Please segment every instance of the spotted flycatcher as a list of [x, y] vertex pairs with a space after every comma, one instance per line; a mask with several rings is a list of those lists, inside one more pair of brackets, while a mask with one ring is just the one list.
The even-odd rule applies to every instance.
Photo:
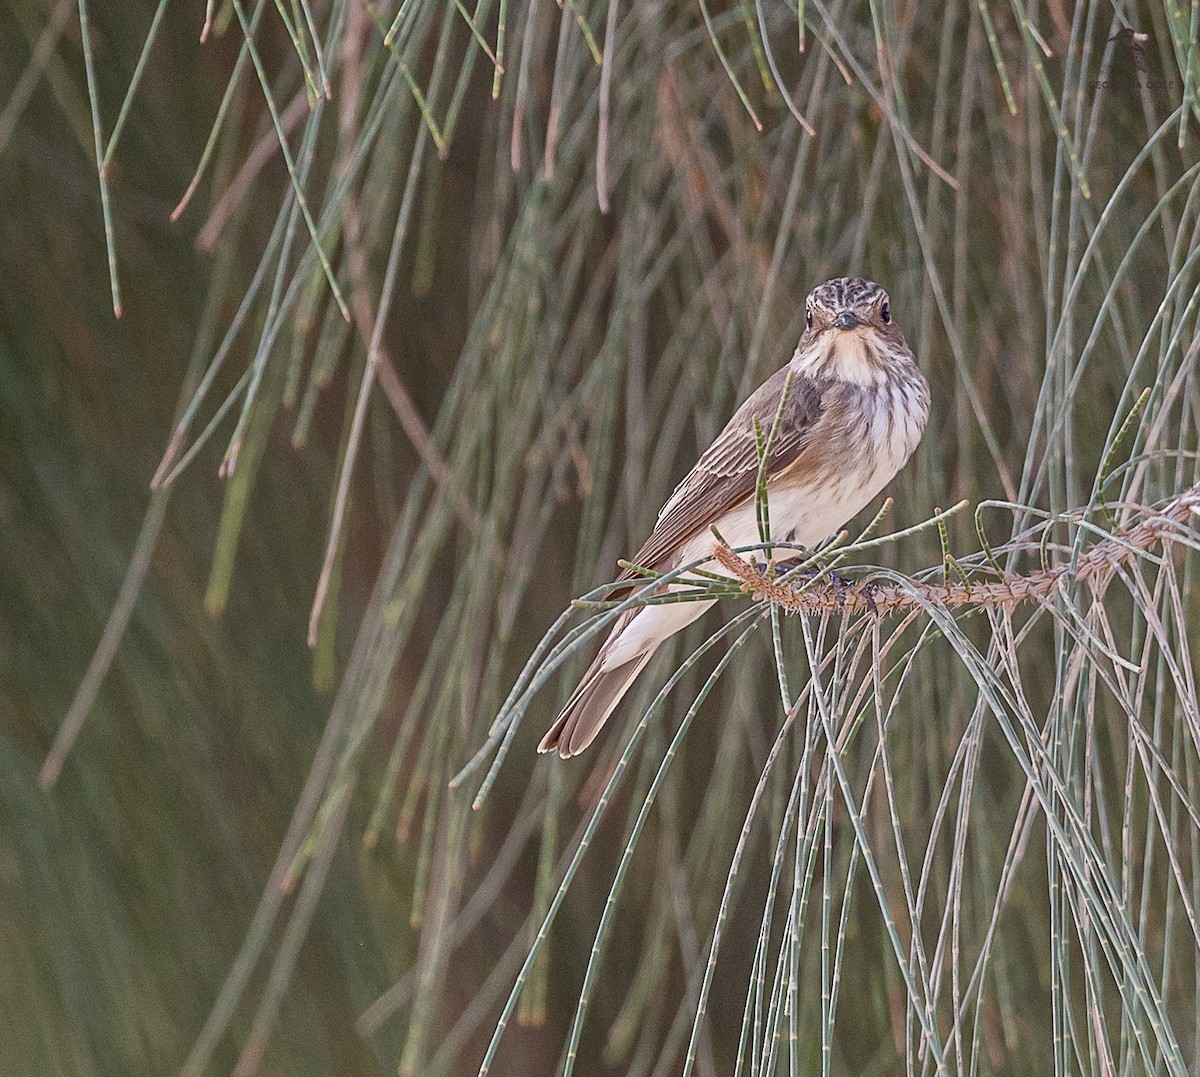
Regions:
[[[713, 528], [733, 547], [759, 543], [756, 496], [759, 461], [754, 425], [770, 431], [791, 373], [792, 384], [766, 467], [770, 537], [812, 548], [828, 538], [869, 503], [907, 462], [924, 432], [929, 412], [929, 387], [891, 313], [888, 295], [877, 283], [846, 276], [819, 285], [806, 300], [806, 329], [792, 358], [746, 400], [663, 506], [652, 533], [632, 562], [661, 574], [712, 555], [716, 541]], [[558, 751], [563, 758], [578, 754], [588, 746], [658, 647], [713, 605], [712, 600], [641, 606], [624, 612], [539, 747], [542, 752]], [[626, 570], [619, 579], [634, 580], [637, 574]]]

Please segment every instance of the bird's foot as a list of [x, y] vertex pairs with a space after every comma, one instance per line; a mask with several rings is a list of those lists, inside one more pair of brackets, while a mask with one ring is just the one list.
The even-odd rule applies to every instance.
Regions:
[[837, 595], [839, 607], [844, 609], [847, 596], [851, 591], [853, 587], [852, 582], [844, 576], [832, 570], [827, 575], [827, 580], [830, 586], [832, 586]]
[[878, 617], [880, 612], [875, 602], [874, 597], [879, 587], [873, 582], [868, 580], [857, 583], [835, 572], [831, 572], [828, 576], [829, 583], [833, 586], [837, 593], [839, 606], [844, 609], [847, 596], [853, 593], [861, 597], [868, 610], [873, 616]]
[[878, 585], [868, 580], [861, 583], [858, 587], [858, 592], [862, 597], [870, 613], [875, 617], [879, 617], [880, 612], [874, 600], [874, 596], [878, 589]]
[[[847, 597], [853, 592], [861, 596], [870, 613], [878, 617], [879, 611], [873, 597], [878, 589], [876, 584], [870, 581], [865, 581], [856, 584], [853, 580], [833, 570], [823, 572], [819, 566], [812, 566], [799, 573], [799, 578], [810, 581], [820, 577], [836, 591], [839, 606], [844, 608]], [[795, 569], [810, 559], [806, 556], [798, 556], [774, 564], [776, 576], [781, 576]], [[759, 568], [764, 574], [767, 570], [767, 565], [759, 563]]]
[[880, 612], [874, 599], [879, 586], [868, 580], [857, 583], [836, 572], [830, 572], [827, 576], [828, 583], [834, 588], [837, 595], [839, 607], [844, 610], [847, 598], [850, 594], [855, 594], [861, 598], [872, 616], [878, 617]]

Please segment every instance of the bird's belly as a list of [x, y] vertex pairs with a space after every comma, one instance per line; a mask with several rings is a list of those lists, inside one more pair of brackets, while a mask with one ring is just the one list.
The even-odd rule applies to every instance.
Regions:
[[[928, 403], [927, 388], [917, 374], [917, 380], [889, 387], [846, 405], [855, 421], [836, 424], [822, 443], [811, 445], [790, 467], [767, 481], [770, 539], [811, 548], [832, 537], [876, 497], [908, 461], [926, 425]], [[722, 514], [712, 525], [733, 548], [760, 544], [756, 499], [751, 497]], [[706, 526], [681, 545], [674, 567], [711, 556], [716, 544], [711, 528]]]
[[[789, 482], [786, 475], [777, 482], [768, 485], [767, 496], [770, 519], [770, 536], [776, 540], [793, 542], [808, 549], [833, 536], [849, 520], [865, 507], [883, 488], [895, 473], [881, 469], [854, 469], [818, 484]], [[761, 543], [755, 501], [751, 498], [722, 515], [713, 525], [729, 545], [736, 548]], [[687, 542], [681, 549], [680, 565], [711, 554], [717, 541], [707, 527]]]

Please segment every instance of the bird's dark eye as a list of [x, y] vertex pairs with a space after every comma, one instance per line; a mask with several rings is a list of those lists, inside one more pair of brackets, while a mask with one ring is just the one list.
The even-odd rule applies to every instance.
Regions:
[[813, 325], [813, 314], [811, 309], [806, 310], [806, 322], [807, 328], [811, 329]]
[[881, 318], [884, 324], [890, 324], [891, 319], [890, 316], [890, 309], [888, 301], [884, 301], [880, 310]]

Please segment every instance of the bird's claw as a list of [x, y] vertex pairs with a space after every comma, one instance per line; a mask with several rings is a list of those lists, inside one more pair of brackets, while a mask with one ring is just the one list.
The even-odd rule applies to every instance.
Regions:
[[836, 590], [838, 597], [839, 607], [844, 610], [847, 596], [853, 592], [861, 597], [870, 613], [875, 616], [879, 617], [879, 610], [874, 600], [874, 595], [878, 588], [876, 584], [869, 580], [863, 581], [856, 585], [845, 577], [835, 572], [830, 572], [829, 577], [830, 583]]
[[[879, 586], [868, 580], [857, 584], [849, 578], [833, 570], [824, 572], [824, 580], [836, 591], [839, 607], [844, 609], [847, 597], [853, 592], [861, 596], [869, 612], [877, 617], [880, 612], [873, 598]], [[781, 576], [795, 569], [809, 559], [806, 554], [774, 563], [775, 575]], [[799, 574], [804, 579], [813, 580], [822, 575], [821, 568], [814, 566]], [[758, 566], [760, 573], [766, 574], [769, 566], [759, 561]]]
[[844, 610], [846, 598], [851, 589], [851, 583], [843, 576], [833, 571], [827, 572], [826, 581], [832, 587], [837, 597], [839, 608]]

